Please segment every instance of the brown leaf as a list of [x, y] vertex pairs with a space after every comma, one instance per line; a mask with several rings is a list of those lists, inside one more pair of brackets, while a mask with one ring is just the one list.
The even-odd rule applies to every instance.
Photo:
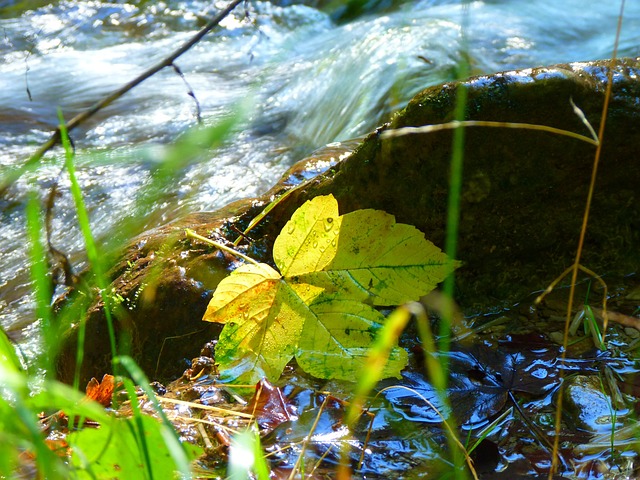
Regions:
[[284, 422], [297, 419], [297, 415], [295, 415], [295, 408], [289, 401], [279, 388], [274, 386], [267, 379], [262, 379], [256, 386], [256, 391], [246, 407], [245, 411], [254, 415], [258, 424], [263, 431], [270, 432], [279, 425]]
[[68, 443], [63, 439], [45, 439], [45, 444], [56, 454], [61, 457], [66, 457], [70, 456], [71, 452]]
[[105, 407], [109, 407], [111, 405], [114, 388], [114, 377], [106, 373], [103, 377], [101, 382], [98, 382], [95, 377], [90, 380], [86, 388], [86, 397], [99, 403]]

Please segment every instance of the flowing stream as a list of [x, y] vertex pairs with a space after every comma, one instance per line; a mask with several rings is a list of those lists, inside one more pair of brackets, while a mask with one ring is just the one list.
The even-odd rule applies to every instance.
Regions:
[[[134, 212], [141, 220], [140, 229], [159, 225], [188, 212], [215, 209], [237, 199], [266, 192], [289, 166], [323, 145], [365, 134], [381, 123], [422, 88], [453, 79], [466, 41], [473, 73], [485, 73], [557, 63], [605, 58], [611, 56], [619, 8], [616, 2], [487, 0], [470, 2], [465, 23], [460, 2], [441, 0], [415, 0], [359, 17], [347, 23], [334, 21], [330, 14], [312, 6], [320, 2], [249, 1], [237, 8], [218, 28], [176, 61], [187, 83], [172, 69], [164, 69], [73, 132], [79, 178], [95, 235], [103, 239]], [[0, 2], [0, 147], [0, 173], [23, 163], [50, 135], [57, 122], [58, 107], [68, 120], [168, 55], [190, 38], [225, 1], [168, 1], [151, 2], [60, 1], [12, 16], [7, 12], [16, 2]], [[63, 153], [58, 149], [46, 156], [38, 169], [25, 175], [0, 198], [0, 326], [16, 338], [22, 338], [27, 350], [37, 331], [30, 288], [24, 208], [28, 192], [35, 191], [44, 201], [54, 184], [59, 184], [53, 212], [51, 241], [71, 258], [77, 271], [85, 264], [82, 236], [78, 227], [66, 174], [62, 173]], [[176, 171], [159, 201], [140, 209], [136, 199], [149, 183], [153, 169], [165, 159], [168, 146], [197, 122], [195, 101], [189, 94], [190, 88], [198, 102], [203, 123], [210, 125], [230, 116], [239, 119], [234, 131], [219, 148], [208, 151], [202, 160]], [[640, 2], [627, 2], [619, 56], [640, 56]]]

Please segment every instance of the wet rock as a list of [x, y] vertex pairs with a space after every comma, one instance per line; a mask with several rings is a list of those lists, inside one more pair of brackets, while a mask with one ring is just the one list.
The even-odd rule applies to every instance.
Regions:
[[[210, 246], [186, 238], [185, 229], [189, 228], [204, 236], [231, 244], [268, 203], [272, 197], [293, 188], [325, 171], [339, 161], [349, 156], [360, 140], [330, 145], [292, 167], [282, 178], [279, 184], [261, 198], [235, 202], [215, 212], [197, 212], [164, 226], [148, 231], [133, 240], [109, 273], [112, 279], [110, 300], [115, 307], [113, 314], [114, 326], [120, 349], [119, 353], [131, 354], [151, 379], [172, 380], [181, 375], [205, 343], [217, 338], [221, 330], [221, 325], [201, 321], [216, 285], [240, 264], [237, 259]], [[103, 301], [97, 298], [87, 312], [83, 362], [80, 373], [80, 386], [92, 379], [112, 370], [108, 330]], [[271, 263], [271, 245], [281, 227], [270, 215], [251, 235], [251, 243], [244, 242], [237, 249], [259, 261]], [[78, 329], [76, 325], [63, 335], [61, 352], [57, 360], [57, 377], [71, 384], [75, 371]], [[72, 301], [73, 294], [59, 300], [57, 308], [61, 311]]]
[[569, 423], [571, 432], [575, 428], [586, 431], [595, 432], [611, 431], [613, 421], [615, 425], [611, 400], [603, 391], [600, 379], [596, 376], [576, 375], [566, 379], [563, 395], [563, 411], [565, 421]]
[[[458, 257], [465, 265], [456, 272], [458, 290], [457, 299], [466, 310], [516, 301], [531, 291], [544, 287], [573, 262], [590, 179], [595, 147], [575, 139], [543, 132], [497, 128], [475, 127], [466, 129], [458, 251]], [[383, 140], [379, 134], [372, 135], [352, 157], [338, 166], [334, 175], [323, 180], [314, 190], [319, 193], [334, 192], [344, 211], [368, 207], [378, 208], [394, 214], [398, 221], [415, 225], [438, 245], [443, 245], [445, 233], [452, 135], [451, 130], [427, 134], [411, 135]], [[638, 61], [626, 60], [618, 63], [615, 69], [613, 95], [609, 110], [602, 154], [582, 263], [600, 274], [622, 274], [636, 271], [640, 261], [640, 207], [637, 184], [640, 177], [640, 163], [633, 152], [640, 139], [638, 127], [640, 87]], [[606, 62], [565, 65], [478, 77], [462, 83], [468, 90], [467, 119], [547, 125], [589, 135], [587, 130], [571, 107], [572, 98], [596, 131], [599, 126], [605, 90]], [[458, 83], [423, 90], [392, 122], [391, 128], [437, 124], [452, 120]]]
[[[589, 136], [589, 132], [570, 104], [574, 101], [597, 132], [599, 126], [609, 65], [608, 61], [553, 66], [472, 78], [465, 82], [432, 87], [421, 92], [392, 121], [367, 137], [351, 155], [334, 154], [321, 161], [311, 158], [289, 171], [280, 183], [261, 198], [238, 202], [216, 212], [193, 214], [180, 221], [152, 231], [134, 240], [112, 272], [114, 294], [124, 299], [125, 313], [115, 325], [131, 339], [134, 356], [152, 377], [179, 375], [184, 368], [180, 359], [195, 357], [201, 345], [217, 335], [217, 326], [200, 322], [213, 288], [236, 265], [233, 259], [183, 236], [184, 228], [191, 228], [202, 235], [232, 241], [271, 199], [327, 167], [327, 171], [308, 180], [282, 201], [250, 235], [254, 242], [242, 249], [257, 260], [270, 262], [270, 248], [281, 227], [303, 202], [318, 195], [332, 193], [338, 200], [342, 214], [361, 208], [377, 208], [395, 215], [397, 221], [417, 226], [433, 242], [442, 247], [445, 236], [452, 130], [385, 138], [384, 130], [452, 121], [457, 89], [468, 89], [466, 119], [547, 125]], [[456, 299], [466, 312], [478, 312], [516, 302], [532, 291], [543, 288], [573, 262], [596, 148], [589, 143], [547, 132], [505, 128], [470, 127], [466, 129], [457, 257], [465, 263], [456, 273]], [[624, 58], [615, 63], [613, 89], [587, 237], [582, 263], [603, 276], [636, 272], [640, 261], [640, 202], [638, 198], [640, 171], [636, 145], [640, 144], [640, 61]], [[87, 325], [88, 359], [80, 376], [87, 379], [110, 370], [102, 309], [99, 303], [91, 309]], [[73, 331], [59, 362], [61, 378], [69, 381], [74, 369]]]

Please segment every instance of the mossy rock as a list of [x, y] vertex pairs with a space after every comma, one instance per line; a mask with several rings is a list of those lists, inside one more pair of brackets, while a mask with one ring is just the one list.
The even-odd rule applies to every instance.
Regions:
[[[513, 303], [531, 291], [544, 287], [574, 261], [597, 147], [575, 139], [546, 132], [505, 128], [466, 127], [457, 257], [465, 263], [457, 273], [457, 300], [466, 311]], [[436, 124], [452, 121], [457, 89], [462, 85], [469, 90], [465, 119], [546, 125], [590, 136], [589, 132], [573, 109], [571, 100], [580, 108], [593, 128], [598, 131], [604, 102], [608, 61], [541, 68], [477, 77], [460, 84], [448, 84], [423, 90], [385, 129]], [[334, 192], [344, 210], [376, 208], [395, 214], [398, 221], [418, 226], [437, 245], [443, 245], [447, 214], [452, 130], [382, 140], [379, 132], [369, 137], [358, 151], [312, 191], [316, 193]], [[636, 152], [640, 144], [638, 60], [623, 60], [616, 62], [613, 87], [582, 263], [602, 275], [619, 275], [637, 271], [640, 264], [640, 161]]]
[[[467, 88], [466, 119], [546, 125], [590, 136], [589, 131], [572, 107], [573, 100], [597, 132], [601, 120], [609, 61], [569, 64], [472, 78], [468, 81], [431, 87], [418, 94], [392, 121], [367, 137], [347, 158], [340, 160], [333, 154], [335, 165], [295, 190], [250, 234], [254, 241], [245, 251], [258, 260], [270, 262], [272, 241], [292, 214], [307, 199], [331, 192], [338, 200], [342, 213], [364, 208], [377, 208], [395, 215], [398, 221], [416, 226], [438, 245], [443, 246], [447, 218], [452, 130], [383, 138], [382, 131], [399, 128], [444, 123], [452, 120], [458, 88]], [[596, 146], [573, 138], [540, 131], [506, 128], [466, 127], [457, 257], [464, 264], [456, 273], [456, 299], [466, 313], [484, 312], [512, 304], [534, 291], [542, 289], [574, 261], [588, 193]], [[194, 214], [135, 239], [112, 272], [114, 291], [127, 301], [126, 318], [117, 323], [132, 341], [135, 357], [150, 375], [165, 378], [179, 374], [184, 366], [180, 359], [195, 357], [203, 343], [217, 335], [217, 327], [200, 322], [213, 288], [235, 265], [231, 258], [183, 237], [184, 228], [191, 228], [203, 235], [231, 241], [272, 198], [296, 186], [296, 181], [317, 170], [318, 158], [309, 158], [290, 170], [279, 184], [261, 198], [238, 202], [218, 212]], [[623, 59], [615, 62], [611, 100], [581, 263], [604, 277], [636, 273], [640, 264], [640, 161], [636, 153], [640, 140], [640, 62], [636, 59]], [[91, 310], [87, 330], [90, 357], [81, 374], [83, 380], [109, 371], [108, 345], [104, 338], [104, 317], [99, 304]], [[71, 379], [75, 332], [71, 332], [59, 365], [61, 378]], [[171, 337], [173, 344], [168, 349], [164, 340]]]

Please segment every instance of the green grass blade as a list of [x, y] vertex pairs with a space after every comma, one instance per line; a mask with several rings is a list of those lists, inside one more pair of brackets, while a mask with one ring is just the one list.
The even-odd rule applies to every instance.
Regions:
[[598, 349], [602, 351], [606, 350], [603, 336], [595, 317], [595, 315], [590, 305], [584, 305], [585, 319], [585, 326], [587, 330], [591, 332], [593, 339], [594, 343]]
[[124, 378], [123, 380], [133, 413], [133, 421], [135, 424], [135, 429], [133, 423], [127, 423], [132, 432], [138, 446], [138, 450], [141, 452], [147, 477], [150, 480], [154, 479], [151, 456], [149, 450], [146, 440], [145, 430], [142, 420], [142, 413], [139, 405], [135, 387], [129, 378]]
[[183, 479], [188, 479], [192, 478], [192, 474], [189, 459], [186, 451], [182, 444], [178, 435], [161, 406], [145, 374], [130, 356], [119, 356], [114, 359], [115, 363], [120, 364], [133, 380], [137, 384], [142, 388], [162, 422], [161, 434], [168, 448], [177, 468]]
[[411, 312], [408, 308], [403, 306], [396, 309], [386, 319], [382, 327], [377, 333], [376, 338], [367, 355], [366, 365], [361, 374], [351, 402], [345, 416], [345, 423], [350, 426], [354, 423], [361, 414], [366, 398], [380, 380], [382, 379], [384, 367], [392, 350], [397, 344], [400, 335], [411, 318]]
[[[451, 161], [450, 168], [450, 181], [444, 251], [452, 263], [457, 255], [457, 242], [459, 226], [465, 137], [465, 128], [456, 128], [453, 132]], [[448, 357], [446, 353], [450, 350], [451, 334], [451, 326], [453, 322], [453, 302], [448, 302], [445, 306], [439, 332], [440, 336], [438, 344], [441, 353], [440, 360], [442, 374], [446, 382], [449, 373]], [[462, 53], [458, 75], [460, 79], [468, 78], [469, 70], [468, 56], [469, 52], [466, 34], [469, 21], [469, 8], [467, 0], [463, 0], [462, 4], [461, 35], [461, 47]], [[456, 92], [456, 104], [454, 112], [454, 121], [465, 121], [468, 92], [466, 86], [459, 82]], [[449, 445], [455, 467], [455, 478], [465, 478], [466, 476], [462, 467], [464, 459], [454, 444], [455, 439], [448, 435]], [[444, 280], [443, 287], [444, 295], [453, 300], [455, 285], [455, 272], [454, 271]], [[446, 392], [445, 388], [439, 389], [439, 395], [446, 400]]]
[[[76, 176], [74, 162], [74, 154], [63, 117], [61, 111], [58, 111], [59, 118], [62, 144], [65, 151], [65, 166], [67, 170], [71, 184], [71, 192], [76, 208], [76, 213], [79, 225], [84, 239], [87, 256], [93, 270], [96, 283], [100, 291], [104, 306], [105, 318], [106, 318], [112, 359], [116, 358], [116, 343], [110, 298], [107, 292], [108, 282], [104, 273], [104, 268], [101, 261], [91, 229], [89, 218], [80, 187]], [[74, 380], [74, 387], [78, 388], [79, 384], [79, 380], [80, 368], [76, 368], [76, 374]]]
[[26, 209], [27, 234], [29, 241], [30, 273], [36, 299], [36, 317], [41, 323], [41, 330], [44, 342], [47, 348], [43, 349], [41, 363], [48, 376], [52, 375], [53, 369], [52, 360], [53, 356], [52, 347], [57, 344], [55, 340], [56, 334], [52, 329], [51, 314], [52, 285], [48, 277], [47, 258], [47, 253], [42, 241], [42, 234], [44, 227], [40, 212], [40, 205], [35, 192], [31, 192], [28, 197]]
[[258, 480], [270, 480], [269, 468], [263, 453], [261, 446], [260, 438], [257, 429], [247, 429], [236, 434], [232, 438], [229, 456], [228, 471], [228, 480], [244, 480], [250, 478], [254, 478], [253, 473]]
[[22, 364], [17, 354], [13, 344], [10, 341], [4, 331], [0, 330], [0, 367], [16, 373], [23, 371]]
[[34, 393], [34, 380], [22, 372], [18, 372], [4, 365], [0, 365], [0, 409], [2, 433], [20, 442], [13, 446], [23, 451], [26, 449], [34, 454], [37, 468], [41, 478], [57, 480], [69, 478], [66, 469], [60, 460], [44, 441], [44, 436], [37, 418], [38, 411], [64, 408], [67, 413], [74, 408], [91, 413], [93, 418], [104, 419], [106, 416], [102, 408], [95, 408], [97, 403], [82, 401], [83, 396], [69, 387], [54, 381], [46, 381], [42, 384], [40, 392]]

